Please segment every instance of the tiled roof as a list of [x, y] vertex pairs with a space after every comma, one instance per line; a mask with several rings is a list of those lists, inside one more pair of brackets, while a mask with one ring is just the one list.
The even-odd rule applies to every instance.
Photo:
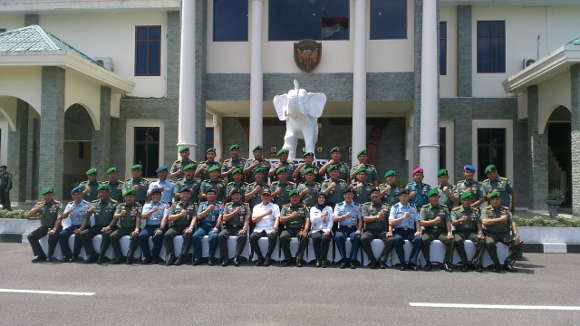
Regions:
[[57, 52], [64, 51], [73, 53], [93, 63], [98, 64], [94, 59], [83, 53], [37, 25], [33, 25], [0, 33], [0, 53], [4, 52], [19, 53], [50, 52]]

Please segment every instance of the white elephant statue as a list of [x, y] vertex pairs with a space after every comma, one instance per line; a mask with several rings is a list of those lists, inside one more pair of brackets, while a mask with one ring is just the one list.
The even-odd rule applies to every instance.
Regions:
[[315, 153], [315, 146], [318, 136], [318, 128], [317, 119], [322, 115], [327, 99], [325, 94], [321, 93], [312, 93], [300, 88], [298, 81], [294, 80], [294, 89], [290, 90], [285, 94], [275, 96], [273, 102], [279, 120], [286, 121], [286, 130], [283, 148], [289, 151], [289, 159], [292, 160], [296, 159], [296, 150], [298, 139], [304, 139], [305, 145], [305, 151]]

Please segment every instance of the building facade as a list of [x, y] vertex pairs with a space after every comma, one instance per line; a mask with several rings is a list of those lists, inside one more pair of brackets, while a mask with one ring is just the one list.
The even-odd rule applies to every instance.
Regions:
[[[93, 165], [102, 172], [108, 166], [118, 166], [125, 175], [133, 162], [144, 163], [149, 176], [157, 165], [170, 164], [176, 157], [176, 145], [191, 146], [197, 160], [202, 159], [206, 146], [215, 145], [221, 158], [227, 157], [227, 146], [237, 142], [247, 154], [254, 145], [262, 144], [269, 156], [283, 145], [284, 126], [276, 117], [271, 99], [293, 87], [294, 78], [309, 91], [324, 92], [329, 100], [319, 124], [318, 158], [327, 158], [330, 147], [341, 146], [347, 159], [364, 146], [381, 173], [391, 168], [398, 171], [400, 180], [407, 180], [413, 167], [421, 166], [433, 171], [442, 166], [450, 170], [452, 181], [461, 180], [465, 163], [475, 165], [481, 180], [486, 164], [495, 163], [501, 175], [511, 178], [518, 193], [518, 208], [545, 209], [544, 199], [550, 189], [562, 189], [576, 214], [580, 214], [580, 152], [579, 148], [580, 80], [577, 60], [580, 4], [571, 0], [529, 0], [472, 0], [468, 1], [388, 0], [204, 0], [46, 1], [0, 1], [0, 49], [0, 109], [5, 117], [0, 123], [0, 159], [16, 175], [13, 197], [20, 201], [35, 199], [39, 187], [54, 183], [63, 195]], [[294, 59], [294, 43], [309, 38], [321, 43], [320, 61], [311, 73], [302, 72]], [[31, 33], [39, 33], [34, 42], [42, 51], [14, 42]], [[37, 40], [52, 39], [48, 45]], [[426, 176], [433, 183], [434, 174]]]

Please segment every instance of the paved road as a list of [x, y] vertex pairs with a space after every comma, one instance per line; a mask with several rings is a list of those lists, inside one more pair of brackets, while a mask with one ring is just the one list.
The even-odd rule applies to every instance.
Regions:
[[580, 325], [580, 311], [502, 310], [410, 307], [411, 302], [524, 305], [547, 305], [580, 306], [580, 254], [556, 255], [526, 254], [527, 260], [516, 265], [522, 270], [517, 274], [421, 272], [359, 269], [354, 270], [303, 268], [260, 267], [158, 266], [146, 266], [62, 264], [31, 264], [29, 247], [19, 244], [0, 244], [0, 289], [16, 289], [93, 292], [94, 296], [76, 296], [20, 293], [0, 293], [0, 325], [200, 325], [385, 325], [416, 325], [428, 321], [428, 325]]

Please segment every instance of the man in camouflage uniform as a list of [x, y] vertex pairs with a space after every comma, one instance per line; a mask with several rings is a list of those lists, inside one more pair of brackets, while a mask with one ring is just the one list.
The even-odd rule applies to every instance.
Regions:
[[318, 182], [322, 181], [322, 179], [318, 173], [318, 169], [315, 164], [314, 159], [314, 153], [310, 152], [305, 152], [303, 158], [304, 156], [304, 162], [300, 163], [296, 168], [293, 173], [293, 178], [297, 183], [304, 182], [305, 178], [306, 170], [310, 168], [314, 169], [315, 181]]
[[445, 206], [439, 204], [439, 194], [437, 189], [431, 189], [427, 194], [429, 203], [423, 206], [420, 212], [420, 224], [422, 228], [422, 235], [421, 235], [423, 255], [426, 261], [425, 270], [428, 271], [432, 269], [432, 265], [430, 259], [430, 245], [433, 240], [439, 240], [445, 245], [446, 251], [444, 263], [441, 267], [446, 271], [452, 272], [453, 248], [453, 236], [451, 224], [449, 216], [449, 209]]
[[202, 181], [200, 188], [200, 192], [199, 197], [200, 202], [207, 200], [207, 191], [213, 188], [216, 192], [217, 198], [216, 200], [220, 202], [224, 200], [225, 194], [225, 183], [219, 179], [220, 173], [220, 168], [217, 166], [213, 166], [208, 169], [209, 175], [209, 179]]
[[[233, 180], [232, 182], [227, 183], [225, 191], [226, 195], [226, 202], [229, 202], [231, 199], [229, 195], [233, 189], [237, 189], [238, 190], [240, 194], [245, 194], [248, 184], [243, 181], [243, 176], [242, 172], [243, 172], [242, 168], [236, 168], [231, 172], [231, 176]], [[243, 200], [243, 195], [242, 197], [242, 202]]]
[[474, 207], [479, 207], [480, 204], [486, 201], [482, 188], [481, 183], [474, 179], [476, 169], [471, 165], [468, 164], [464, 166], [464, 175], [465, 179], [462, 180], [457, 183], [454, 190], [456, 199], [458, 198], [465, 192], [471, 192]]
[[200, 191], [201, 183], [199, 179], [194, 177], [194, 169], [195, 169], [194, 165], [190, 164], [183, 168], [184, 178], [176, 182], [176, 199], [180, 196], [181, 191], [185, 188], [190, 188], [190, 200], [193, 204], [198, 201]]
[[320, 168], [319, 174], [327, 179], [330, 178], [329, 169], [330, 166], [334, 166], [339, 172], [338, 178], [344, 180], [348, 183], [350, 180], [350, 168], [347, 163], [341, 161], [342, 154], [339, 147], [335, 145], [330, 151], [331, 159]]
[[[100, 264], [104, 261], [106, 251], [110, 244], [110, 236], [115, 227], [115, 222], [113, 218], [117, 203], [116, 201], [111, 199], [109, 195], [109, 188], [102, 184], [98, 189], [98, 200], [91, 202], [92, 206], [85, 218], [83, 225], [88, 225], [88, 220], [92, 214], [94, 218], [94, 225], [87, 228], [81, 227], [84, 229], [80, 232], [79, 236], [87, 254], [87, 258], [85, 259], [85, 263], [92, 263], [96, 261]], [[100, 248], [100, 253], [98, 256], [93, 247], [92, 238], [99, 234], [103, 235]]]
[[2, 205], [3, 209], [10, 211], [11, 210], [10, 191], [13, 186], [12, 178], [12, 174], [7, 171], [7, 165], [0, 165], [0, 202]]
[[[484, 236], [480, 218], [480, 212], [478, 208], [472, 207], [473, 201], [473, 194], [468, 191], [460, 194], [461, 205], [455, 208], [451, 212], [451, 224], [455, 227], [454, 236], [454, 248], [456, 248], [462, 262], [462, 267], [461, 269], [464, 273], [470, 269], [477, 269], [478, 271], [482, 271], [481, 263], [481, 257], [483, 253], [484, 243]], [[476, 248], [475, 254], [472, 261], [468, 261], [467, 254], [464, 245], [466, 239], [472, 241]]]
[[513, 217], [508, 206], [502, 206], [501, 193], [494, 191], [487, 196], [491, 204], [482, 210], [481, 217], [481, 222], [484, 226], [485, 240], [485, 247], [489, 254], [494, 264], [494, 271], [498, 272], [502, 270], [497, 254], [496, 244], [499, 242], [503, 243], [509, 247], [509, 255], [504, 263], [503, 268], [508, 271], [515, 271], [513, 264], [515, 261], [516, 255], [520, 250], [523, 243], [520, 238], [518, 230], [516, 225], [512, 218]]
[[[165, 230], [167, 225], [169, 227], [164, 234], [163, 240], [166, 252], [165, 263], [168, 266], [173, 264], [180, 265], [190, 246], [191, 236], [184, 233], [185, 230], [191, 223], [192, 218], [194, 217], [196, 208], [191, 199], [191, 188], [185, 187], [180, 190], [180, 200], [173, 203], [170, 208], [165, 210], [163, 219], [161, 225], [161, 229]], [[184, 244], [183, 244], [181, 253], [177, 262], [174, 244], [174, 238], [178, 235], [183, 235]]]
[[222, 266], [227, 266], [229, 262], [228, 249], [228, 240], [230, 236], [237, 236], [236, 243], [236, 249], [233, 264], [238, 267], [240, 263], [240, 258], [247, 240], [249, 227], [249, 223], [251, 215], [251, 209], [247, 203], [242, 202], [242, 192], [237, 188], [232, 188], [228, 195], [232, 201], [227, 203], [224, 208], [222, 213], [219, 218], [218, 224], [222, 225], [218, 238], [220, 252], [220, 256], [222, 261]]
[[127, 264], [131, 264], [133, 261], [133, 257], [138, 245], [138, 238], [140, 231], [141, 215], [142, 205], [136, 201], [136, 191], [133, 189], [127, 189], [124, 193], [124, 203], [118, 203], [113, 217], [117, 226], [116, 230], [112, 232], [110, 237], [111, 245], [113, 249], [115, 257], [110, 263], [117, 264], [122, 262], [123, 257], [121, 249], [120, 241], [123, 236], [130, 236], [130, 243], [128, 252], [125, 260]]
[[380, 184], [379, 189], [382, 195], [382, 202], [388, 204], [390, 208], [398, 202], [398, 195], [402, 189], [396, 184], [396, 172], [393, 170], [387, 170], [384, 175], [385, 179], [384, 183]]
[[[283, 206], [280, 213], [280, 222], [282, 229], [279, 238], [280, 247], [284, 253], [285, 260], [283, 261], [284, 266], [290, 266], [294, 260], [297, 267], [303, 267], [303, 255], [308, 243], [308, 231], [310, 223], [308, 209], [301, 203], [299, 194], [297, 189], [293, 189], [288, 192], [290, 199], [290, 203]], [[291, 256], [290, 243], [292, 237], [297, 237], [299, 242], [299, 247], [295, 259]]]
[[189, 147], [185, 146], [181, 146], [178, 150], [181, 157], [181, 159], [174, 161], [171, 166], [169, 176], [171, 180], [176, 181], [183, 178], [183, 168], [186, 166], [191, 164], [195, 167], [197, 164], [196, 162], [190, 159], [190, 152]]
[[78, 184], [84, 188], [83, 194], [84, 192], [83, 199], [90, 202], [91, 202], [97, 199], [97, 189], [99, 185], [97, 178], [97, 171], [95, 168], [91, 168], [86, 171], [87, 180], [80, 182], [82, 183]]
[[485, 173], [487, 177], [482, 183], [482, 191], [484, 196], [488, 196], [491, 192], [497, 191], [500, 195], [501, 200], [501, 204], [508, 207], [512, 213], [515, 211], [515, 202], [516, 198], [515, 193], [513, 189], [511, 180], [509, 178], [498, 176], [497, 166], [493, 165], [488, 165], [485, 169]]
[[[244, 158], [240, 157], [240, 146], [237, 144], [232, 144], [228, 149], [230, 153], [230, 158], [224, 160], [221, 167], [221, 178], [226, 182], [232, 182], [232, 175], [234, 170], [239, 168], [243, 170], [246, 162]], [[228, 194], [226, 191], [226, 195]]]
[[221, 168], [221, 164], [215, 160], [216, 154], [216, 149], [213, 147], [211, 147], [206, 150], [206, 160], [200, 162], [197, 169], [195, 173], [195, 177], [199, 177], [202, 180], [209, 180], [209, 170], [211, 167], [218, 166], [218, 172]]
[[246, 191], [244, 195], [245, 200], [249, 204], [251, 208], [258, 204], [262, 201], [260, 196], [263, 189], [269, 189], [269, 186], [265, 179], [265, 172], [264, 168], [258, 167], [253, 172], [255, 181], [246, 187]]
[[251, 182], [255, 181], [252, 173], [255, 169], [259, 167], [263, 169], [267, 174], [270, 169], [271, 165], [269, 161], [263, 158], [263, 146], [256, 146], [253, 150], [253, 154], [254, 158], [246, 160], [244, 168], [243, 173], [246, 177], [246, 182]]
[[345, 180], [339, 178], [340, 172], [336, 166], [332, 165], [327, 168], [330, 177], [322, 183], [321, 188], [322, 193], [326, 194], [328, 200], [327, 204], [333, 207], [337, 204], [343, 201], [343, 194], [346, 189], [348, 185]]
[[418, 211], [428, 202], [427, 193], [431, 190], [431, 186], [427, 184], [423, 183], [424, 176], [422, 167], [414, 169], [412, 174], [413, 178], [413, 182], [407, 184], [406, 189], [409, 191], [411, 200], [410, 199], [410, 203], [415, 206]]
[[[377, 188], [373, 188], [370, 195], [371, 201], [367, 202], [362, 205], [363, 233], [361, 236], [361, 246], [369, 259], [370, 260], [369, 267], [373, 269], [380, 267], [385, 269], [386, 265], [380, 263], [384, 256], [385, 260], [394, 248], [393, 235], [388, 222], [390, 208], [388, 204], [382, 203], [380, 190]], [[371, 244], [374, 239], [378, 239], [384, 242], [384, 249], [379, 257], [374, 257]]]
[[448, 183], [449, 177], [447, 169], [440, 169], [437, 173], [438, 180], [438, 184], [433, 188], [437, 190], [439, 194], [439, 204], [447, 206], [449, 210], [454, 207], [456, 202], [458, 201], [457, 197], [454, 194], [454, 186]]
[[293, 181], [293, 177], [295, 168], [294, 164], [288, 161], [288, 157], [289, 151], [285, 149], [280, 149], [276, 154], [279, 160], [279, 162], [275, 163], [270, 170], [269, 173], [270, 180], [275, 181], [277, 180], [276, 170], [281, 167], [285, 167], [287, 169], [288, 173], [288, 180]]
[[[44, 262], [45, 260], [52, 261], [55, 248], [58, 242], [58, 228], [56, 224], [57, 218], [61, 211], [61, 202], [54, 200], [53, 194], [54, 190], [50, 188], [43, 188], [40, 193], [43, 198], [43, 200], [37, 202], [33, 208], [27, 213], [27, 216], [34, 216], [38, 214], [40, 217], [40, 226], [28, 234], [28, 241], [32, 249], [34, 256], [32, 260], [33, 263]], [[48, 233], [48, 253], [45, 254], [38, 241]]]
[[374, 188], [379, 186], [379, 178], [378, 173], [374, 165], [368, 163], [368, 155], [366, 150], [362, 150], [357, 154], [357, 158], [359, 162], [358, 164], [352, 166], [350, 172], [350, 179], [352, 180], [356, 178], [357, 172], [355, 172], [364, 167], [366, 171], [367, 182], [371, 184]]
[[115, 167], [110, 167], [106, 172], [107, 177], [107, 181], [102, 182], [100, 183], [108, 186], [109, 190], [109, 194], [110, 198], [118, 202], [123, 202], [123, 190], [125, 186], [124, 182], [118, 179], [118, 169]]
[[361, 205], [365, 203], [370, 201], [370, 193], [374, 187], [367, 180], [366, 168], [360, 168], [355, 171], [356, 179], [352, 181], [351, 185], [355, 195], [355, 201]]
[[321, 184], [315, 181], [315, 176], [316, 170], [313, 168], [307, 168], [305, 172], [305, 181], [299, 184], [297, 188], [301, 197], [302, 203], [308, 207], [316, 206]]
[[147, 179], [142, 177], [142, 172], [143, 166], [140, 164], [136, 164], [131, 167], [131, 178], [127, 179], [124, 183], [124, 189], [125, 191], [130, 189], [134, 190], [135, 198], [136, 196], [136, 201], [142, 205], [147, 201], [147, 192], [151, 181]]
[[271, 185], [271, 189], [273, 201], [275, 203], [281, 207], [286, 204], [290, 203], [289, 194], [290, 190], [296, 189], [296, 185], [292, 182], [288, 180], [288, 172], [285, 167], [280, 167], [275, 171], [278, 177], [278, 181], [274, 181]]

